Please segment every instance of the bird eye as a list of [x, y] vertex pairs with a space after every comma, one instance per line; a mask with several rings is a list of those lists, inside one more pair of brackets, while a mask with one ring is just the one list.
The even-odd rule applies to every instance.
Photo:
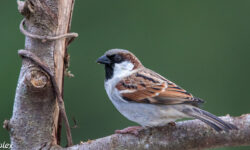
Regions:
[[108, 56], [111, 61], [112, 59], [112, 62], [117, 63], [121, 62], [122, 60], [122, 56], [121, 56], [117, 54], [113, 54], [115, 55]]
[[119, 55], [115, 55], [114, 58], [115, 63], [116, 62], [120, 62], [122, 59], [123, 58]]

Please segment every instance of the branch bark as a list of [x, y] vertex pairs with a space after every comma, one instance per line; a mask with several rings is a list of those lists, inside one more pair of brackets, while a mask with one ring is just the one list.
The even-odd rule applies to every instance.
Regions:
[[[59, 140], [58, 131], [59, 107], [54, 90], [53, 84], [51, 82], [51, 76], [50, 76], [32, 61], [28, 59], [23, 59], [16, 92], [12, 118], [8, 121], [5, 121], [5, 127], [10, 130], [12, 149], [49, 149], [53, 145], [57, 145]], [[26, 30], [33, 35], [39, 35], [41, 37], [52, 37], [64, 34], [69, 32], [74, 0], [27, 0], [25, 1], [18, 1], [18, 8], [20, 13], [25, 16], [25, 20]], [[64, 67], [64, 61], [67, 45], [67, 41], [65, 38], [55, 39], [44, 38], [43, 40], [29, 36], [26, 36], [25, 43], [25, 49], [31, 52], [49, 67], [53, 74], [60, 92], [61, 94], [63, 89]]]
[[220, 118], [235, 125], [240, 129], [238, 130], [233, 130], [227, 133], [225, 132], [217, 132], [202, 122], [198, 120], [192, 120], [180, 122], [176, 123], [176, 126], [169, 126], [145, 129], [140, 132], [138, 136], [135, 136], [126, 134], [124, 135], [116, 134], [95, 140], [90, 141], [77, 145], [67, 148], [67, 150], [123, 150], [127, 149], [140, 150], [188, 150], [199, 150], [203, 149], [220, 147], [233, 146], [241, 146], [250, 145], [250, 114], [246, 114], [239, 117], [230, 117], [229, 115]]

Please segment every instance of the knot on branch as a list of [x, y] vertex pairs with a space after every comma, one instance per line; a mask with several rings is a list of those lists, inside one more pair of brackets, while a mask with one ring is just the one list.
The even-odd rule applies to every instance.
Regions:
[[18, 10], [22, 15], [28, 18], [30, 17], [30, 14], [35, 12], [34, 8], [34, 4], [33, 6], [32, 2], [28, 1], [23, 1], [17, 0]]
[[3, 128], [7, 130], [8, 131], [10, 131], [11, 127], [10, 122], [9, 120], [4, 120], [3, 124]]
[[41, 89], [45, 87], [47, 84], [49, 80], [50, 82], [49, 76], [45, 72], [41, 70], [36, 68], [32, 68], [32, 69], [29, 70], [31, 71], [28, 71], [25, 77], [26, 81], [28, 81], [28, 85], [29, 85], [35, 88], [36, 89]]

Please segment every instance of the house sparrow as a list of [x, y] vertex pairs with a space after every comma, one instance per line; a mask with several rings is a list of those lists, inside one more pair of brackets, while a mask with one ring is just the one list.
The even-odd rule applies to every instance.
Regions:
[[238, 128], [233, 125], [225, 122], [219, 118], [212, 114], [199, 108], [200, 104], [204, 103], [204, 101], [194, 96], [174, 83], [155, 72], [143, 66], [137, 57], [129, 51], [120, 49], [111, 49], [98, 59], [97, 62], [105, 65], [105, 88], [109, 98], [120, 113], [130, 120], [141, 125], [142, 127], [130, 127], [121, 130], [117, 130], [116, 133], [127, 133], [138, 134], [138, 131], [143, 127], [147, 127], [162, 126], [175, 121], [175, 120], [183, 118], [195, 118], [199, 119], [213, 128], [217, 131], [227, 131]]

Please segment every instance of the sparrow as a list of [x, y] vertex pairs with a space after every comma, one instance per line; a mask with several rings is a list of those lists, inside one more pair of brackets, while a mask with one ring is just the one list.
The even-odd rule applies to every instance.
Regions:
[[109, 98], [120, 113], [128, 119], [141, 125], [141, 127], [129, 127], [122, 130], [116, 130], [116, 133], [124, 134], [125, 133], [138, 134], [138, 131], [145, 127], [149, 127], [164, 126], [177, 120], [177, 119], [188, 118], [195, 118], [202, 121], [217, 131], [228, 131], [233, 129], [237, 129], [237, 127], [224, 121], [216, 116], [198, 107], [205, 102], [201, 99], [193, 96], [193, 95], [174, 83], [155, 72], [145, 67], [135, 55], [127, 50], [119, 49], [112, 49], [107, 51], [104, 55], [97, 59], [97, 63], [105, 65], [105, 83], [104, 83], [106, 92]]

